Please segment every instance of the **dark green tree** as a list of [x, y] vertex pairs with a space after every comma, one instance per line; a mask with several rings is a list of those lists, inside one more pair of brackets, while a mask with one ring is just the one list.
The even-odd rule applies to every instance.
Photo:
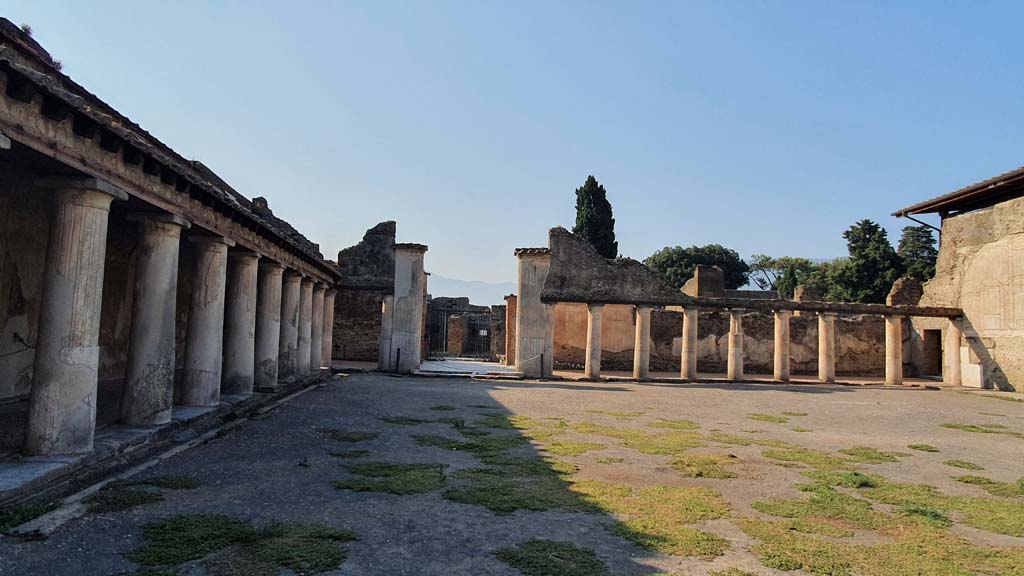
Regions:
[[614, 229], [615, 221], [613, 217], [612, 208], [606, 196], [606, 191], [591, 174], [587, 179], [584, 185], [576, 190], [576, 221], [572, 233], [585, 239], [605, 258], [616, 258], [618, 253]]
[[780, 297], [788, 299], [793, 297], [794, 291], [799, 282], [797, 274], [797, 267], [792, 264], [786, 267], [782, 276], [776, 283], [774, 288], [778, 293]]
[[749, 266], [739, 256], [737, 252], [716, 244], [703, 246], [679, 247], [666, 247], [656, 252], [643, 261], [645, 265], [664, 276], [667, 282], [678, 289], [692, 277], [697, 265], [717, 266], [723, 270], [725, 287], [729, 289], [739, 288], [747, 283], [750, 271]]
[[847, 263], [838, 273], [839, 282], [844, 292], [842, 300], [867, 303], [883, 303], [892, 285], [904, 272], [903, 262], [890, 243], [886, 231], [873, 221], [865, 219], [858, 222], [842, 234], [847, 241], [849, 256]]
[[932, 231], [929, 227], [922, 225], [918, 226], [908, 226], [903, 228], [898, 247], [898, 253], [904, 263], [907, 275], [915, 278], [922, 282], [929, 280], [934, 276], [938, 253]]
[[777, 286], [788, 269], [793, 268], [795, 273], [798, 277], [811, 271], [814, 267], [814, 263], [808, 259], [804, 258], [784, 256], [776, 258], [761, 254], [754, 254], [749, 263], [751, 274], [751, 279], [761, 290], [778, 290]]

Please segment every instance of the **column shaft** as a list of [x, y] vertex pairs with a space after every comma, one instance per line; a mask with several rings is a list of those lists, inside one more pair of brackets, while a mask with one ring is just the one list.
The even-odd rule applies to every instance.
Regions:
[[321, 360], [321, 364], [329, 368], [331, 366], [333, 357], [333, 343], [334, 323], [336, 290], [330, 289], [325, 292], [323, 310], [323, 328]]
[[827, 383], [835, 383], [835, 314], [827, 313], [818, 313], [818, 377], [820, 382]]
[[281, 331], [281, 303], [283, 268], [280, 264], [272, 262], [261, 262], [258, 267], [255, 355], [254, 360], [254, 388], [259, 391], [271, 391], [277, 388]]
[[786, 382], [790, 380], [790, 322], [791, 312], [787, 310], [776, 310], [774, 313], [774, 347], [773, 370], [773, 378], [775, 381]]
[[394, 305], [392, 311], [391, 353], [396, 371], [403, 373], [411, 373], [420, 367], [426, 288], [426, 277], [424, 271], [424, 255], [427, 248], [421, 245], [396, 244], [395, 259], [396, 264], [394, 291]]
[[634, 347], [633, 378], [637, 380], [645, 379], [649, 377], [650, 346], [650, 323], [652, 308], [647, 306], [636, 306], [636, 319]]
[[189, 228], [188, 222], [174, 216], [155, 214], [132, 214], [129, 219], [138, 222], [139, 240], [137, 252], [132, 316], [129, 339], [127, 365], [121, 407], [122, 422], [132, 426], [144, 426], [164, 424], [171, 421], [174, 396], [176, 312], [176, 301], [180, 237], [182, 227]]
[[962, 385], [961, 357], [961, 351], [962, 331], [959, 319], [950, 319], [948, 322], [945, 345], [946, 359], [944, 377], [944, 382], [950, 385], [957, 386]]
[[544, 353], [542, 357], [541, 370], [542, 377], [549, 377], [553, 376], [553, 366], [554, 348], [553, 344], [554, 324], [554, 304], [544, 303], [543, 346]]
[[305, 379], [310, 372], [312, 323], [313, 299], [313, 292], [314, 282], [310, 279], [303, 279], [300, 289], [299, 310], [298, 337], [296, 363], [296, 378]]
[[727, 367], [727, 379], [735, 381], [744, 379], [744, 339], [742, 319], [743, 310], [730, 310], [730, 327], [728, 344]]
[[549, 313], [540, 296], [550, 265], [550, 257], [549, 253], [533, 250], [517, 251], [518, 267], [517, 284], [516, 347], [516, 369], [526, 377], [535, 378], [545, 376], [545, 366], [550, 361], [547, 343], [551, 324], [548, 319]]
[[321, 359], [323, 348], [323, 335], [324, 303], [326, 287], [323, 283], [317, 283], [314, 288], [313, 292], [311, 326], [310, 369], [310, 374], [318, 374], [322, 365]]
[[603, 305], [588, 305], [588, 317], [586, 351], [584, 377], [594, 379], [600, 378], [601, 369], [602, 339], [602, 317]]
[[62, 184], [57, 191], [43, 276], [43, 287], [24, 452], [30, 455], [67, 454], [89, 451], [93, 446], [97, 395], [98, 345], [107, 227], [110, 204], [114, 198], [127, 199], [126, 195], [107, 184], [92, 180]]
[[699, 310], [695, 308], [684, 308], [683, 313], [682, 342], [681, 340], [681, 370], [680, 375], [683, 380], [694, 380], [698, 378], [697, 366], [698, 326]]
[[223, 358], [224, 314], [228, 247], [232, 242], [223, 238], [198, 236], [189, 239], [195, 246], [195, 260], [192, 279], [190, 308], [189, 312], [182, 386], [182, 405], [211, 407], [219, 405]]
[[378, 369], [384, 371], [393, 371], [395, 368], [393, 364], [394, 358], [392, 347], [392, 339], [394, 295], [384, 295], [382, 300], [381, 313], [381, 323], [379, 353]]
[[899, 385], [903, 383], [903, 364], [902, 341], [902, 318], [898, 316], [885, 316], [885, 346], [886, 354], [885, 377], [885, 384], [894, 385]]
[[228, 273], [225, 308], [224, 355], [222, 393], [235, 395], [240, 394], [244, 395], [253, 393], [255, 378], [255, 350], [258, 272], [259, 255], [247, 252], [231, 252], [228, 258]]
[[301, 274], [290, 270], [284, 273], [282, 288], [279, 350], [278, 365], [278, 381], [292, 381], [296, 376], [298, 352], [300, 296], [302, 279]]

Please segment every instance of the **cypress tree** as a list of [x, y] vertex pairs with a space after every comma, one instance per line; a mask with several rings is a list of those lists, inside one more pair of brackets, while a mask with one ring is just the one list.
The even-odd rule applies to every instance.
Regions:
[[583, 186], [576, 190], [576, 222], [572, 232], [588, 241], [604, 258], [615, 258], [618, 254], [614, 230], [615, 221], [612, 212], [612, 208], [607, 199], [605, 190], [591, 174]]
[[935, 240], [929, 227], [923, 226], [904, 226], [898, 248], [898, 253], [905, 263], [907, 275], [915, 278], [922, 282], [929, 280], [934, 276], [938, 252], [935, 246]]

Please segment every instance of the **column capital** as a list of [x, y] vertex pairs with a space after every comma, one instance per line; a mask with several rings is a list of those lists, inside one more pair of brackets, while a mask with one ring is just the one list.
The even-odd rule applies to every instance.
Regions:
[[314, 292], [326, 292], [327, 288], [326, 284], [324, 282], [320, 281], [316, 281], [314, 285]]
[[73, 190], [99, 192], [110, 196], [117, 200], [129, 200], [128, 194], [119, 188], [104, 180], [88, 177], [49, 176], [38, 179], [35, 183], [38, 187], [57, 190]]
[[588, 310], [601, 310], [606, 305], [599, 303], [587, 303]]
[[165, 213], [141, 212], [132, 212], [127, 215], [127, 220], [133, 222], [146, 223], [151, 222], [175, 225], [187, 230], [191, 228], [191, 222], [173, 214]]
[[650, 305], [642, 304], [637, 304], [636, 306], [635, 304], [635, 308], [638, 312], [642, 312], [645, 311], [649, 313], [653, 310], [654, 306]]
[[283, 273], [286, 281], [300, 281], [305, 277], [302, 273], [293, 269], [285, 268]]
[[792, 316], [793, 311], [788, 309], [777, 309], [773, 311], [775, 315], [786, 316]]
[[325, 295], [326, 296], [335, 296], [338, 292], [339, 291], [335, 288], [331, 287], [332, 288], [327, 289]]
[[833, 317], [837, 316], [837, 313], [828, 311], [819, 311], [815, 313], [820, 317]]
[[270, 260], [261, 259], [258, 266], [262, 270], [275, 274], [284, 272], [284, 266], [278, 262]]
[[235, 251], [228, 251], [228, 259], [249, 259], [258, 260], [262, 257], [259, 253], [247, 250], [239, 250]]
[[230, 247], [234, 246], [235, 242], [229, 239], [219, 236], [203, 234], [193, 234], [188, 237], [188, 241], [195, 244], [205, 246], [220, 244]]

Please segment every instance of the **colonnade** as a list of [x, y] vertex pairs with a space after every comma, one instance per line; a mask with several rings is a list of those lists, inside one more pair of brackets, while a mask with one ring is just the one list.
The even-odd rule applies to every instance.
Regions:
[[[307, 276], [237, 247], [230, 239], [190, 230], [189, 221], [169, 214], [138, 213], [128, 219], [137, 223], [139, 244], [121, 415], [122, 422], [136, 427], [170, 423], [174, 402], [188, 406], [211, 407], [220, 404], [221, 395], [244, 395], [259, 391], [273, 391], [279, 383], [303, 379], [318, 373], [330, 356], [334, 292], [323, 280]], [[53, 189], [55, 203], [44, 275], [36, 352], [24, 451], [28, 455], [70, 454], [91, 451], [95, 432], [99, 353], [98, 348], [108, 216], [112, 201], [128, 199], [127, 194], [102, 180], [61, 178], [44, 181], [43, 186]], [[180, 395], [175, 399], [175, 340], [179, 245], [184, 230], [195, 249], [194, 267], [190, 270], [191, 292]]]

